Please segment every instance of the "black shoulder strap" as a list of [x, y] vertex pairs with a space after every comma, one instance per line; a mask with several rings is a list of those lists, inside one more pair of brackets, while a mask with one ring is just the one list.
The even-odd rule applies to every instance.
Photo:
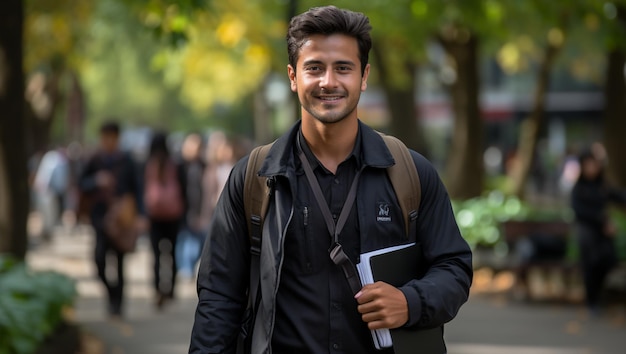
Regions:
[[381, 134], [396, 163], [392, 166], [387, 168], [387, 172], [393, 187], [401, 208], [405, 223], [405, 230], [408, 237], [410, 230], [410, 221], [417, 218], [421, 199], [421, 185], [420, 180], [415, 163], [409, 150], [403, 142], [392, 136]]

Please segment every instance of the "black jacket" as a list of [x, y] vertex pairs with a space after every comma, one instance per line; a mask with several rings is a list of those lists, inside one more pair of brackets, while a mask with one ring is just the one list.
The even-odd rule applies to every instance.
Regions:
[[608, 220], [608, 206], [610, 202], [626, 205], [626, 192], [608, 187], [601, 176], [594, 180], [588, 180], [581, 177], [575, 185], [572, 191], [572, 207], [574, 211], [577, 222], [582, 224], [596, 231], [601, 234]]
[[[386, 168], [395, 162], [381, 137], [366, 125], [359, 123], [362, 134], [364, 171], [359, 182], [356, 204], [361, 232], [361, 251], [365, 252], [412, 241], [421, 242], [426, 263], [424, 277], [413, 280], [400, 288], [408, 299], [409, 315], [408, 326], [435, 327], [451, 320], [468, 297], [472, 276], [471, 251], [458, 230], [447, 193], [432, 165], [418, 153], [411, 151], [421, 179], [422, 196], [415, 234], [406, 239], [404, 224], [393, 188], [386, 174]], [[234, 353], [243, 315], [247, 302], [250, 260], [250, 247], [243, 203], [243, 191], [247, 157], [236, 164], [219, 201], [203, 252], [198, 279], [198, 293], [199, 299], [189, 353]], [[264, 224], [260, 268], [262, 298], [257, 313], [252, 342], [252, 353], [271, 353], [271, 342], [275, 312], [275, 298], [280, 281], [284, 238], [293, 213], [293, 196], [295, 192], [295, 158], [292, 147], [299, 128], [299, 123], [274, 144], [260, 170], [260, 175], [276, 177], [275, 188]], [[376, 205], [379, 200], [391, 200], [392, 214], [398, 216], [393, 223], [376, 223]]]
[[[138, 211], [141, 215], [145, 214], [144, 209], [142, 188], [135, 163], [129, 153], [120, 151], [111, 153], [98, 152], [88, 160], [80, 175], [78, 185], [80, 192], [85, 194], [84, 198], [88, 198], [90, 202], [90, 216], [95, 227], [100, 227], [113, 199], [117, 196], [129, 193], [134, 195]], [[114, 190], [105, 190], [97, 186], [96, 181], [96, 174], [101, 171], [107, 171], [112, 173], [115, 179], [115, 185]]]

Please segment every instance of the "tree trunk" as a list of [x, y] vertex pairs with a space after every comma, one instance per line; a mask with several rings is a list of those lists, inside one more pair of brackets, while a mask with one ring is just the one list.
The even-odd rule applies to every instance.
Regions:
[[482, 195], [484, 185], [483, 146], [483, 123], [480, 112], [479, 103], [478, 44], [478, 38], [473, 34], [461, 31], [453, 31], [454, 35], [441, 35], [440, 40], [447, 53], [453, 61], [456, 72], [456, 79], [449, 87], [454, 117], [454, 124], [451, 145], [448, 155], [445, 178], [449, 195], [454, 199], [468, 199]]
[[[30, 82], [26, 89], [27, 102], [25, 114], [28, 129], [26, 131], [27, 140], [26, 149], [27, 155], [48, 150], [50, 148], [51, 132], [54, 121], [59, 105], [63, 98], [61, 92], [61, 78], [63, 74], [62, 68], [55, 66], [50, 74], [36, 73], [42, 78], [41, 83], [36, 85]], [[47, 103], [41, 106], [36, 100], [42, 100]], [[39, 80], [34, 81], [39, 82]]]
[[540, 64], [537, 80], [537, 85], [534, 93], [532, 110], [530, 114], [521, 124], [515, 163], [512, 172], [512, 182], [511, 193], [521, 198], [524, 198], [526, 184], [535, 159], [535, 153], [539, 135], [545, 120], [546, 96], [550, 86], [550, 76], [552, 68], [561, 46], [548, 43], [546, 46], [543, 58]]
[[70, 88], [67, 97], [67, 115], [66, 119], [67, 125], [67, 133], [66, 138], [70, 141], [74, 141], [83, 142], [83, 136], [86, 114], [86, 106], [85, 97], [78, 75], [74, 70], [70, 74]]
[[372, 52], [378, 64], [377, 70], [379, 74], [380, 81], [384, 91], [389, 111], [391, 115], [390, 126], [390, 133], [404, 142], [410, 148], [427, 155], [426, 146], [424, 142], [423, 135], [418, 123], [419, 122], [418, 111], [416, 107], [416, 89], [415, 84], [418, 65], [407, 59], [399, 70], [403, 70], [403, 75], [409, 78], [407, 84], [401, 85], [394, 83], [390, 75], [387, 62], [384, 57], [384, 49], [380, 45], [372, 47]]
[[[604, 135], [604, 141], [608, 157], [608, 171], [611, 181], [622, 187], [626, 187], [626, 154], [624, 153], [626, 146], [623, 134], [626, 130], [626, 83], [624, 73], [624, 68], [626, 64], [626, 54], [622, 48], [617, 48], [612, 50], [608, 53], [607, 60], [605, 90]], [[626, 9], [619, 8], [618, 15], [622, 25], [626, 29]]]
[[23, 57], [23, 45], [22, 41], [24, 10], [22, 0], [2, 0], [0, 4], [0, 254], [7, 253], [21, 259], [25, 257], [27, 242], [27, 217], [29, 206], [29, 190], [27, 182], [27, 175], [25, 147], [24, 100], [24, 77], [22, 65]]

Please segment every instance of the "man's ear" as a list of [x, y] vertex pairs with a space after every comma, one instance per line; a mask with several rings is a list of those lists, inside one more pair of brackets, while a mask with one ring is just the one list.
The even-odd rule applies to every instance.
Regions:
[[369, 76], [370, 68], [370, 66], [369, 62], [366, 66], [362, 76], [361, 91], [365, 91], [367, 88], [367, 80]]
[[296, 72], [294, 68], [289, 64], [287, 67], [288, 69], [288, 76], [290, 81], [290, 85], [291, 89], [293, 92], [297, 92], [296, 77]]

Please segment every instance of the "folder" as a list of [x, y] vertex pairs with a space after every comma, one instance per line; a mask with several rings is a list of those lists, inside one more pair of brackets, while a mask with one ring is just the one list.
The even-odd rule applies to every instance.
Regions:
[[[357, 269], [363, 285], [370, 284], [378, 281], [382, 281], [396, 287], [401, 287], [411, 280], [420, 278], [420, 264], [422, 259], [421, 246], [416, 243], [404, 244], [406, 245], [395, 246], [361, 254]], [[372, 338], [377, 349], [393, 347], [395, 354], [411, 353], [424, 354], [442, 354], [447, 353], [443, 336], [443, 326], [429, 329], [421, 329], [400, 327], [396, 329], [384, 329], [372, 330]]]

